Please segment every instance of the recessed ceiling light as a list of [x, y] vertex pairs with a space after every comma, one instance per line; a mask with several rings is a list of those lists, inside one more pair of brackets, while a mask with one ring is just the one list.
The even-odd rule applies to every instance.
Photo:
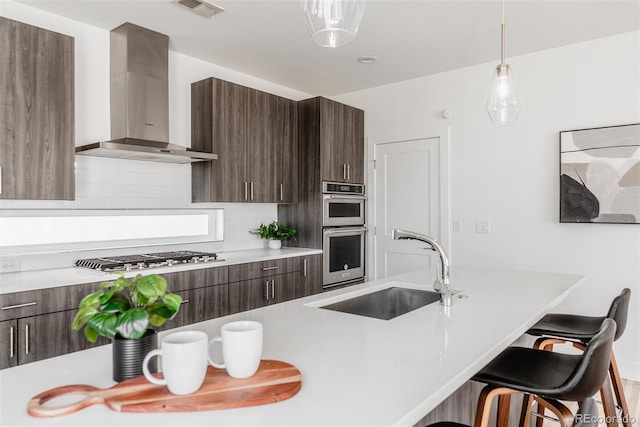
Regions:
[[357, 61], [364, 64], [368, 64], [376, 62], [378, 59], [378, 57], [374, 56], [363, 56], [358, 58], [357, 57]]

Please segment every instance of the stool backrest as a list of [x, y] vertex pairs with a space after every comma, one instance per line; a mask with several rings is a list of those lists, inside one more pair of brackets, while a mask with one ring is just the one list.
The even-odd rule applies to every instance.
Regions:
[[598, 332], [589, 342], [580, 358], [579, 362], [574, 370], [564, 383], [560, 386], [558, 391], [563, 395], [563, 400], [574, 401], [581, 401], [593, 395], [601, 388], [608, 371], [612, 346], [616, 330], [616, 324], [614, 320], [606, 318], [602, 323]]
[[583, 401], [578, 410], [575, 417], [574, 423], [574, 427], [597, 427], [598, 425], [599, 412], [595, 400], [590, 397]]
[[631, 292], [629, 288], [624, 288], [621, 292], [612, 302], [606, 318], [609, 318], [615, 320], [617, 328], [614, 341], [618, 339], [623, 334], [626, 327], [630, 297]]

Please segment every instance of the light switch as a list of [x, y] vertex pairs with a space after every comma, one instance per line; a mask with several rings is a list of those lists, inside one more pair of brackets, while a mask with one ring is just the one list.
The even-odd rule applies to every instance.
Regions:
[[462, 232], [462, 221], [459, 219], [454, 219], [453, 222], [453, 232], [459, 233]]
[[490, 221], [488, 220], [477, 220], [476, 223], [476, 233], [490, 233]]

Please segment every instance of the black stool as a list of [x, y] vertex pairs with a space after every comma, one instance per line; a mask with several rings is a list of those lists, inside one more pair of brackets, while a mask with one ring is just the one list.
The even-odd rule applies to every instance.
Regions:
[[[481, 390], [474, 427], [487, 427], [492, 400], [499, 396], [498, 417], [498, 426], [506, 425], [510, 395], [516, 393], [527, 393], [541, 406], [551, 411], [558, 417], [561, 427], [571, 427], [574, 417], [571, 411], [559, 400], [581, 402], [590, 397], [600, 389], [607, 374], [612, 345], [616, 329], [615, 320], [605, 319], [597, 332], [586, 346], [584, 352], [578, 355], [558, 353], [523, 347], [510, 347], [505, 350], [473, 377], [474, 380], [488, 384]], [[529, 412], [522, 412], [520, 425], [525, 427], [529, 417]]]
[[[617, 328], [614, 341], [622, 336], [626, 327], [631, 290], [626, 287], [612, 302], [606, 317], [595, 317], [553, 313], [545, 316], [526, 333], [531, 335], [543, 337], [536, 341], [533, 347], [548, 350], [553, 350], [553, 345], [572, 341], [574, 347], [583, 349], [597, 332], [602, 322], [606, 318], [615, 320]], [[609, 427], [617, 425], [616, 404], [611, 393], [612, 388], [618, 405], [621, 409], [621, 419], [624, 427], [631, 427], [628, 406], [613, 350], [610, 357], [609, 376], [605, 380], [600, 390], [605, 418]]]
[[[583, 401], [576, 413], [573, 423], [574, 427], [598, 427], [598, 409], [595, 400], [592, 398], [588, 398]], [[469, 427], [459, 423], [444, 421], [446, 422], [438, 422], [430, 425], [427, 427]]]

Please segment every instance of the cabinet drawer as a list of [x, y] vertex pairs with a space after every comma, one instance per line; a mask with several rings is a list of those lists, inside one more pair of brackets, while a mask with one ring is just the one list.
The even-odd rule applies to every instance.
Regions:
[[242, 264], [229, 266], [229, 282], [235, 282], [288, 273], [300, 271], [300, 257], [294, 257], [274, 260]]
[[6, 294], [0, 294], [0, 321], [5, 320], [55, 312], [73, 309], [77, 309], [80, 302], [87, 294], [97, 291], [100, 283], [91, 283], [87, 284], [59, 287]]
[[169, 291], [173, 292], [205, 287], [215, 285], [224, 284], [228, 282], [229, 270], [227, 266], [224, 267], [210, 268], [163, 274], [163, 276], [167, 281]]

